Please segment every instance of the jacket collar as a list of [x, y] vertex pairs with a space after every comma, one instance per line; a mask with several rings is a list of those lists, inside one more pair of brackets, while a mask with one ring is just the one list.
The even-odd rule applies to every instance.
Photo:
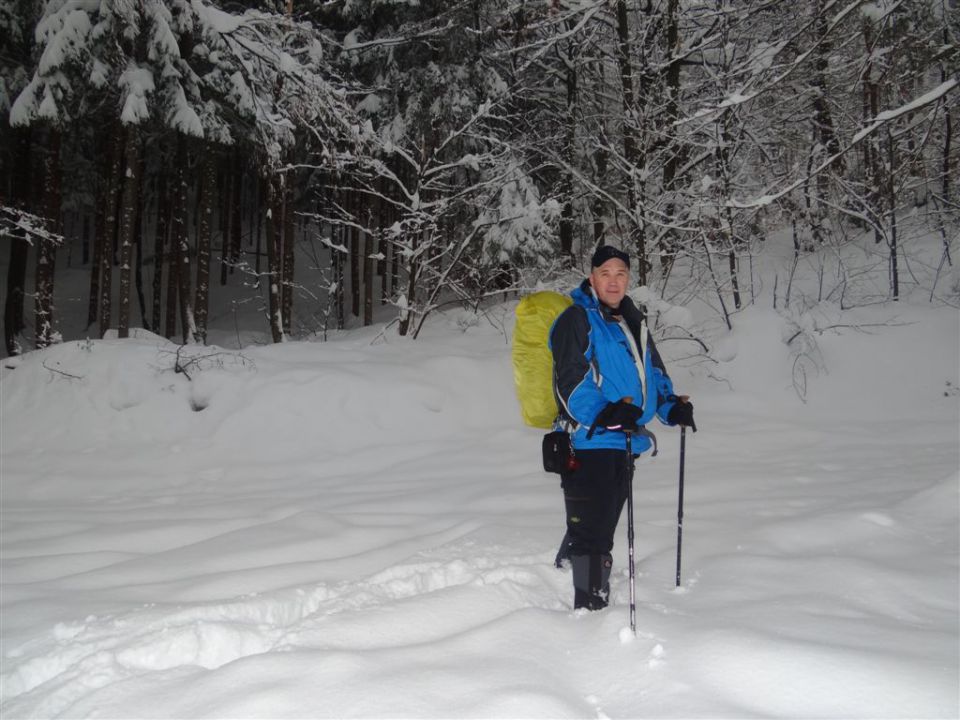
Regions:
[[[580, 286], [572, 291], [571, 295], [576, 303], [588, 309], [594, 309], [599, 310], [604, 319], [612, 322], [616, 322], [616, 317], [612, 309], [607, 306], [600, 301], [590, 283], [589, 277], [582, 282]], [[625, 297], [623, 303], [629, 302], [629, 298]]]
[[592, 309], [597, 308], [600, 304], [590, 284], [589, 279], [584, 279], [582, 283], [570, 293], [576, 304], [588, 309]]
[[[611, 309], [599, 301], [588, 279], [584, 279], [580, 286], [571, 291], [571, 296], [577, 304], [587, 309], [598, 309], [604, 319], [611, 322], [616, 322], [617, 318]], [[625, 296], [619, 309], [621, 314], [627, 321], [632, 330], [636, 331], [643, 319], [643, 314], [636, 306], [629, 296]]]

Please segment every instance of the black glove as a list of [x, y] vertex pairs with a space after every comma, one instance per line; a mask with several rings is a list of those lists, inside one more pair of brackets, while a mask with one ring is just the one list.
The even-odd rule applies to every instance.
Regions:
[[696, 427], [693, 416], [693, 404], [688, 401], [684, 401], [677, 399], [667, 416], [667, 421], [672, 425], [691, 426], [696, 432]]
[[589, 440], [596, 428], [600, 427], [612, 430], [621, 430], [625, 432], [634, 432], [638, 430], [637, 422], [643, 413], [642, 409], [624, 400], [608, 403], [598, 414], [587, 435]]

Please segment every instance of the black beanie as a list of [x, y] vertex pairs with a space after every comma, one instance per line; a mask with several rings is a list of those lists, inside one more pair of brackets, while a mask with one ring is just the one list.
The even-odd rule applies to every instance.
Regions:
[[607, 261], [613, 258], [620, 259], [629, 269], [630, 265], [629, 256], [624, 252], [612, 246], [604, 245], [597, 248], [592, 257], [591, 262], [591, 267], [595, 268], [600, 266]]

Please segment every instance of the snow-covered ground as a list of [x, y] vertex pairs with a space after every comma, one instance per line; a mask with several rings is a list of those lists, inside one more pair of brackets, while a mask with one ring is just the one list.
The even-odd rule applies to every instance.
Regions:
[[[714, 362], [682, 361], [687, 343], [663, 341], [677, 388], [693, 396], [700, 432], [687, 435], [682, 588], [675, 588], [679, 431], [659, 426], [660, 456], [639, 459], [635, 484], [638, 635], [629, 635], [625, 515], [616, 540], [612, 607], [597, 613], [573, 612], [570, 574], [551, 564], [564, 528], [559, 481], [539, 468], [539, 431], [522, 426], [513, 392], [510, 360], [511, 302], [478, 319], [458, 312], [434, 316], [416, 343], [372, 328], [332, 340], [234, 349], [186, 347], [177, 361], [177, 347], [146, 333], [132, 340], [71, 341], [22, 357], [2, 376], [2, 717], [190, 718], [195, 717], [601, 717], [954, 718], [958, 717], [958, 498], [960, 455], [958, 312], [919, 302], [868, 306], [843, 316], [843, 323], [881, 324], [868, 333], [847, 328], [816, 334], [802, 374], [795, 374], [783, 317], [760, 303], [737, 316], [734, 333], [716, 342]], [[794, 386], [805, 378], [805, 404]]]

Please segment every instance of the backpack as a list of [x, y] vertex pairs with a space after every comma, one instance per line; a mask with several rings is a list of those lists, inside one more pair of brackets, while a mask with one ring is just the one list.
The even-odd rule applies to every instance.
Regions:
[[513, 338], [512, 359], [515, 386], [523, 420], [529, 426], [546, 429], [551, 428], [558, 414], [558, 408], [553, 386], [553, 359], [549, 344], [549, 334], [555, 320], [573, 302], [570, 297], [554, 291], [540, 291], [522, 298], [515, 309], [516, 321]]

